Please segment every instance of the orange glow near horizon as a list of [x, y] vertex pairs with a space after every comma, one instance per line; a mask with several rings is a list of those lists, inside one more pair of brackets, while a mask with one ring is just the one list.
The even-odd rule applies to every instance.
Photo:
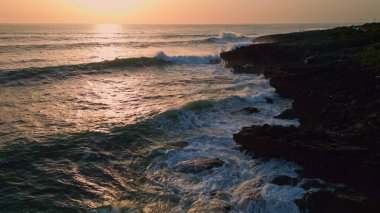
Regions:
[[107, 12], [124, 11], [129, 9], [143, 2], [145, 0], [94, 0], [70, 0], [75, 4], [76, 4], [81, 7], [102, 12]]
[[380, 20], [380, 0], [374, 0], [264, 0], [237, 0], [233, 1], [229, 0], [0, 0], [0, 23], [107, 23], [130, 24], [219, 24], [260, 23], [286, 23], [339, 22], [352, 23], [352, 22]]

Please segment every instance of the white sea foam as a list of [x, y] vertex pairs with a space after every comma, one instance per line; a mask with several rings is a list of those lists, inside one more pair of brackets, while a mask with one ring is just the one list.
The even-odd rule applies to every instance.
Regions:
[[245, 35], [240, 33], [230, 32], [221, 32], [219, 36], [219, 38], [226, 39], [236, 39], [245, 38], [249, 38], [249, 37]]
[[[296, 121], [273, 119], [273, 117], [290, 106], [290, 102], [274, 95], [274, 90], [269, 87], [266, 80], [241, 75], [234, 91], [240, 94], [219, 100], [198, 102], [203, 105], [207, 104], [207, 108], [202, 108], [202, 113], [193, 110], [198, 108], [182, 108], [178, 115], [176, 127], [190, 132], [187, 140], [188, 146], [182, 149], [168, 150], [165, 154], [166, 158], [152, 166], [148, 177], [177, 192], [183, 206], [179, 207], [178, 211], [185, 211], [199, 204], [206, 206], [224, 203], [231, 207], [231, 212], [299, 212], [294, 201], [302, 197], [306, 191], [298, 187], [286, 186], [277, 186], [270, 183], [272, 179], [280, 175], [297, 176], [296, 171], [299, 167], [294, 164], [279, 160], [273, 160], [267, 161], [256, 159], [236, 149], [236, 145], [232, 138], [232, 134], [238, 131], [243, 126], [267, 123], [281, 125], [297, 125]], [[225, 162], [223, 166], [196, 174], [184, 174], [177, 171], [174, 166], [181, 162], [201, 158], [218, 158]], [[254, 116], [248, 116], [236, 111], [243, 106], [258, 106], [262, 112]], [[275, 98], [276, 104], [267, 104], [265, 97]], [[169, 129], [168, 135], [175, 134], [176, 130]], [[159, 121], [165, 123], [166, 118]]]
[[215, 55], [216, 56], [197, 56], [193, 55], [185, 56], [169, 56], [164, 53], [166, 52], [159, 52], [155, 57], [159, 59], [179, 64], [211, 64], [219, 62], [220, 60], [219, 56]]

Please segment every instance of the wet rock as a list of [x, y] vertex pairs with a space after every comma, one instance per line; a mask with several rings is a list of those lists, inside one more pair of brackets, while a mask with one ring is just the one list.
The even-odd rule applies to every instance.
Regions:
[[[282, 158], [301, 164], [308, 176], [321, 178], [326, 181], [343, 183], [351, 187], [374, 194], [380, 202], [380, 134], [380, 82], [377, 77], [379, 71], [374, 68], [373, 58], [380, 53], [374, 51], [380, 42], [380, 23], [357, 26], [358, 30], [348, 27], [343, 27], [329, 30], [304, 32], [260, 37], [256, 41], [269, 43], [251, 45], [220, 54], [228, 67], [237, 67], [240, 72], [261, 72], [266, 78], [270, 78], [270, 83], [282, 97], [293, 100], [293, 107], [277, 118], [290, 118], [299, 119], [300, 127], [260, 126], [244, 127], [240, 133], [234, 135], [234, 139], [241, 148], [249, 151], [256, 156], [267, 158]], [[256, 69], [241, 68], [250, 63]], [[308, 58], [306, 65], [304, 59], [310, 55], [314, 58]], [[304, 187], [310, 188], [312, 184]]]
[[237, 202], [240, 207], [247, 209], [252, 203], [252, 202], [256, 204], [261, 204], [265, 203], [265, 199], [263, 197], [260, 190], [258, 189], [248, 189], [250, 190], [245, 189], [245, 192], [242, 194], [238, 195], [238, 197]]
[[300, 211], [304, 213], [317, 213], [321, 212], [328, 213], [333, 213], [342, 212], [346, 213], [369, 212], [378, 212], [380, 205], [362, 194], [348, 191], [340, 190], [331, 191], [325, 190], [319, 190], [321, 191], [307, 193], [303, 198], [296, 201], [296, 203], [299, 207]]
[[242, 67], [248, 64], [252, 64], [257, 67], [264, 65], [270, 65], [275, 62], [280, 61], [284, 62], [296, 60], [296, 54], [290, 54], [282, 47], [275, 43], [263, 43], [261, 44], [257, 44], [253, 46], [245, 47], [240, 47], [234, 51], [224, 52], [219, 56], [224, 60], [226, 67], [236, 67], [240, 66]]
[[271, 183], [281, 186], [288, 185], [294, 186], [297, 185], [298, 181], [298, 179], [296, 178], [292, 178], [288, 176], [279, 176], [275, 178], [274, 178]]
[[275, 118], [282, 119], [294, 119], [297, 117], [293, 114], [295, 113], [291, 110], [293, 109], [288, 109], [286, 110], [279, 115], [277, 116], [275, 116]]
[[233, 67], [233, 72], [237, 74], [240, 73], [246, 73], [257, 74], [261, 74], [261, 71], [257, 68], [252, 65], [248, 64], [244, 66], [237, 66]]
[[254, 113], [259, 113], [259, 110], [255, 107], [247, 107], [242, 110], [244, 111], [251, 114]]
[[224, 161], [223, 161], [218, 158], [211, 159], [205, 158], [199, 158], [197, 159], [196, 159], [185, 161], [180, 162], [175, 165], [175, 170], [179, 172], [186, 173], [199, 173], [204, 171], [209, 170], [213, 168], [222, 166], [224, 163]]
[[314, 177], [323, 177], [326, 181], [341, 182], [358, 186], [369, 185], [376, 187], [379, 167], [374, 164], [366, 165], [363, 162], [376, 162], [377, 158], [367, 149], [363, 149], [359, 146], [354, 146], [347, 144], [342, 144], [336, 140], [342, 137], [336, 138], [323, 131], [297, 128], [293, 126], [288, 127], [263, 125], [265, 126], [255, 126], [243, 128], [242, 131], [234, 135], [234, 139], [243, 149], [251, 151], [257, 156], [268, 158], [284, 158], [288, 160], [296, 162], [304, 168], [305, 172]]
[[221, 59], [217, 58], [219, 59], [212, 59], [210, 60], [210, 64], [220, 64], [221, 63]]
[[246, 181], [242, 183], [233, 191], [232, 195], [236, 201], [238, 205], [243, 207], [244, 208], [248, 207], [250, 205], [251, 201], [262, 202], [264, 201], [261, 192], [262, 189], [266, 183], [266, 182], [265, 178], [261, 177], [257, 177], [257, 178], [249, 180]]

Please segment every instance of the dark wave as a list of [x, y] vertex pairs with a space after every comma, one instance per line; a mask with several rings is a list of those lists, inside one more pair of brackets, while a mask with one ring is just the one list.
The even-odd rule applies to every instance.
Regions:
[[160, 52], [154, 57], [127, 58], [119, 59], [117, 58], [113, 60], [72, 65], [51, 66], [45, 67], [35, 67], [15, 69], [0, 70], [0, 83], [8, 83], [11, 81], [36, 77], [37, 76], [45, 76], [49, 74], [49, 77], [54, 77], [65, 78], [73, 75], [84, 74], [94, 74], [99, 73], [99, 69], [107, 72], [107, 69], [114, 68], [123, 68], [127, 67], [131, 68], [135, 67], [162, 66], [172, 64], [215, 64], [220, 63], [220, 58], [217, 56], [198, 56], [194, 55], [182, 56], [167, 56], [164, 52]]
[[[80, 34], [78, 33], [72, 34], [25, 34], [21, 33], [13, 34], [0, 33], [0, 40], [3, 39], [33, 38], [63, 38], [61, 39], [68, 38], [109, 38], [109, 36], [104, 36], [96, 34]], [[144, 37], [149, 38], [164, 38], [168, 39], [173, 38], [191, 38], [206, 37], [219, 36], [216, 34], [156, 34], [150, 34], [152, 35], [147, 35]], [[69, 35], [83, 35], [85, 36], [74, 37]], [[126, 34], [122, 34], [123, 35], [130, 35], [130, 33], [124, 33]], [[90, 35], [94, 35], [95, 36], [90, 36]], [[120, 35], [120, 34], [116, 34], [116, 35]]]
[[206, 37], [218, 36], [214, 34], [168, 34], [166, 35], [161, 35], [158, 37], [163, 38], [169, 38], [167, 39], [174, 38], [195, 38], [204, 37], [208, 38]]
[[142, 57], [140, 58], [130, 58], [118, 59], [107, 61], [98, 62], [82, 64], [72, 65], [53, 66], [47, 67], [35, 67], [18, 69], [10, 70], [0, 70], [0, 83], [6, 83], [10, 81], [18, 80], [23, 79], [35, 77], [42, 75], [51, 74], [64, 73], [59, 77], [69, 76], [75, 73], [68, 73], [71, 71], [81, 71], [81, 75], [85, 73], [85, 71], [91, 72], [111, 68], [133, 67], [156, 66], [161, 66], [170, 64], [171, 62], [155, 57]]
[[[200, 39], [196, 39], [173, 41], [158, 41], [154, 42], [146, 41], [127, 41], [105, 42], [89, 42], [71, 43], [67, 44], [63, 43], [41, 44], [22, 44], [4, 45], [0, 46], [1, 49], [0, 52], [5, 52], [14, 51], [25, 50], [29, 51], [39, 49], [51, 50], [60, 49], [72, 49], [92, 47], [101, 47], [118, 46], [122, 46], [136, 48], [160, 47], [171, 46], [186, 46], [203, 44], [224, 43], [243, 42], [247, 42], [253, 40], [253, 38], [245, 35], [233, 33], [222, 33], [218, 36], [213, 36]], [[176, 35], [169, 35], [174, 38]], [[201, 35], [193, 35], [196, 37]], [[183, 35], [177, 35], [180, 37]]]

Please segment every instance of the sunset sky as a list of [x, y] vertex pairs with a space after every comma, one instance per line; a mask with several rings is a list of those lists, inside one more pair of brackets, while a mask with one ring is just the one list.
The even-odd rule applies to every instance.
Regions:
[[280, 23], [347, 22], [371, 21], [375, 19], [380, 20], [380, 0], [0, 0], [0, 23], [112, 23], [135, 24], [213, 24], [264, 23]]

